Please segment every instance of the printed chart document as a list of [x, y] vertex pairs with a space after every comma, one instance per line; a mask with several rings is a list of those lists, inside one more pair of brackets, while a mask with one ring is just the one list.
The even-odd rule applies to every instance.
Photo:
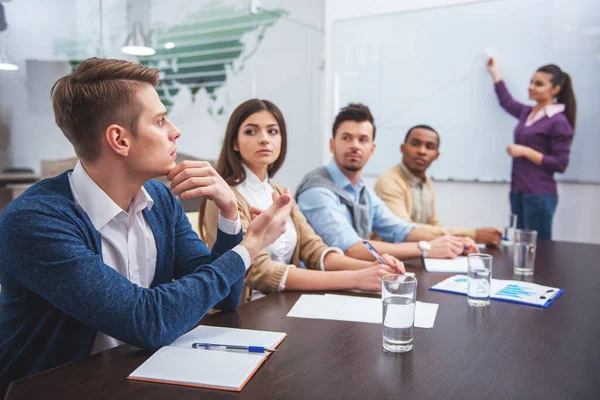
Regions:
[[[319, 319], [324, 319], [371, 323], [382, 324], [383, 307], [381, 298], [371, 298], [330, 294], [318, 295], [302, 294], [287, 315], [289, 317]], [[418, 328], [432, 328], [434, 323], [438, 308], [438, 304], [430, 303], [425, 303], [417, 301], [415, 311], [415, 322], [414, 326]]]
[[[528, 282], [508, 280], [491, 279], [491, 299], [501, 301], [519, 304], [529, 305], [538, 307], [547, 308], [565, 292], [561, 289]], [[455, 275], [440, 282], [429, 289], [432, 290], [467, 295], [468, 278], [461, 275]]]
[[286, 333], [205, 326], [198, 326], [178, 339], [170, 345], [162, 348], [157, 351], [130, 375], [128, 379], [234, 391], [240, 391], [260, 366], [268, 358], [269, 353], [253, 353], [242, 351], [193, 348], [193, 343], [205, 343], [246, 346], [262, 346], [268, 348], [276, 348], [286, 337]]
[[427, 272], [454, 273], [461, 273], [468, 274], [468, 257], [464, 256], [459, 256], [453, 259], [440, 259], [426, 258], [423, 260], [425, 268]]

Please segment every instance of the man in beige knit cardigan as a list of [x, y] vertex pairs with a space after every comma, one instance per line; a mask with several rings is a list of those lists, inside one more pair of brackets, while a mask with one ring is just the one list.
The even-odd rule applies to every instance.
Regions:
[[473, 229], [441, 227], [436, 217], [434, 189], [431, 179], [426, 175], [426, 171], [433, 161], [438, 158], [440, 141], [438, 133], [428, 125], [417, 125], [409, 130], [401, 147], [402, 159], [401, 163], [382, 174], [377, 181], [374, 188], [376, 193], [386, 204], [391, 211], [406, 221], [415, 223], [439, 236], [446, 235], [469, 237], [480, 243], [491, 245], [498, 245], [501, 239], [501, 232], [491, 227]]

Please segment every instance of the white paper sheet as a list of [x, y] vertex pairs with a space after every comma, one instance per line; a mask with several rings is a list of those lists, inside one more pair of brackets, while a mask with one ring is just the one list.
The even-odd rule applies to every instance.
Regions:
[[454, 273], [462, 273], [466, 274], [468, 271], [468, 258], [464, 256], [460, 256], [453, 259], [438, 259], [428, 258], [424, 259], [424, 263], [426, 271], [429, 272]]
[[418, 302], [416, 303], [415, 320], [414, 326], [420, 328], [433, 328], [439, 305], [434, 303]]
[[[304, 294], [298, 300], [287, 315], [289, 317], [304, 318], [337, 320], [382, 324], [382, 300], [379, 298], [370, 298], [354, 296], [349, 296], [329, 294], [321, 295], [310, 295]], [[417, 301], [415, 315], [415, 327], [420, 328], [432, 328], [434, 324], [439, 304], [425, 303]]]

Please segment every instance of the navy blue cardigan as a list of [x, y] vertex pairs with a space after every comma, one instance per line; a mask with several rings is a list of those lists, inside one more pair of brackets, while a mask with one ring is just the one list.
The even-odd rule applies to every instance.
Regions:
[[153, 232], [157, 248], [156, 273], [150, 289], [142, 288], [128, 280], [103, 262], [100, 235], [85, 212], [74, 204], [67, 171], [57, 177], [40, 181], [6, 207], [0, 215], [0, 380], [0, 399], [13, 380], [88, 356], [91, 352], [98, 330], [137, 347], [153, 350], [170, 343], [194, 326], [212, 308], [233, 309], [239, 304], [245, 273], [244, 262], [237, 253], [229, 250], [242, 241], [242, 234], [228, 235], [219, 231], [212, 253], [192, 229], [180, 204], [163, 184], [150, 180], [144, 186], [154, 201], [154, 206], [144, 214]]

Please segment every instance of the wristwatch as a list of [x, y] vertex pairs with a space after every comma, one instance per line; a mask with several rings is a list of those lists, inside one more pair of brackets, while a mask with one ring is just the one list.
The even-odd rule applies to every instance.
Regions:
[[428, 254], [431, 249], [431, 244], [427, 241], [419, 241], [418, 244], [418, 248], [421, 250], [423, 259], [424, 258], [427, 258]]

